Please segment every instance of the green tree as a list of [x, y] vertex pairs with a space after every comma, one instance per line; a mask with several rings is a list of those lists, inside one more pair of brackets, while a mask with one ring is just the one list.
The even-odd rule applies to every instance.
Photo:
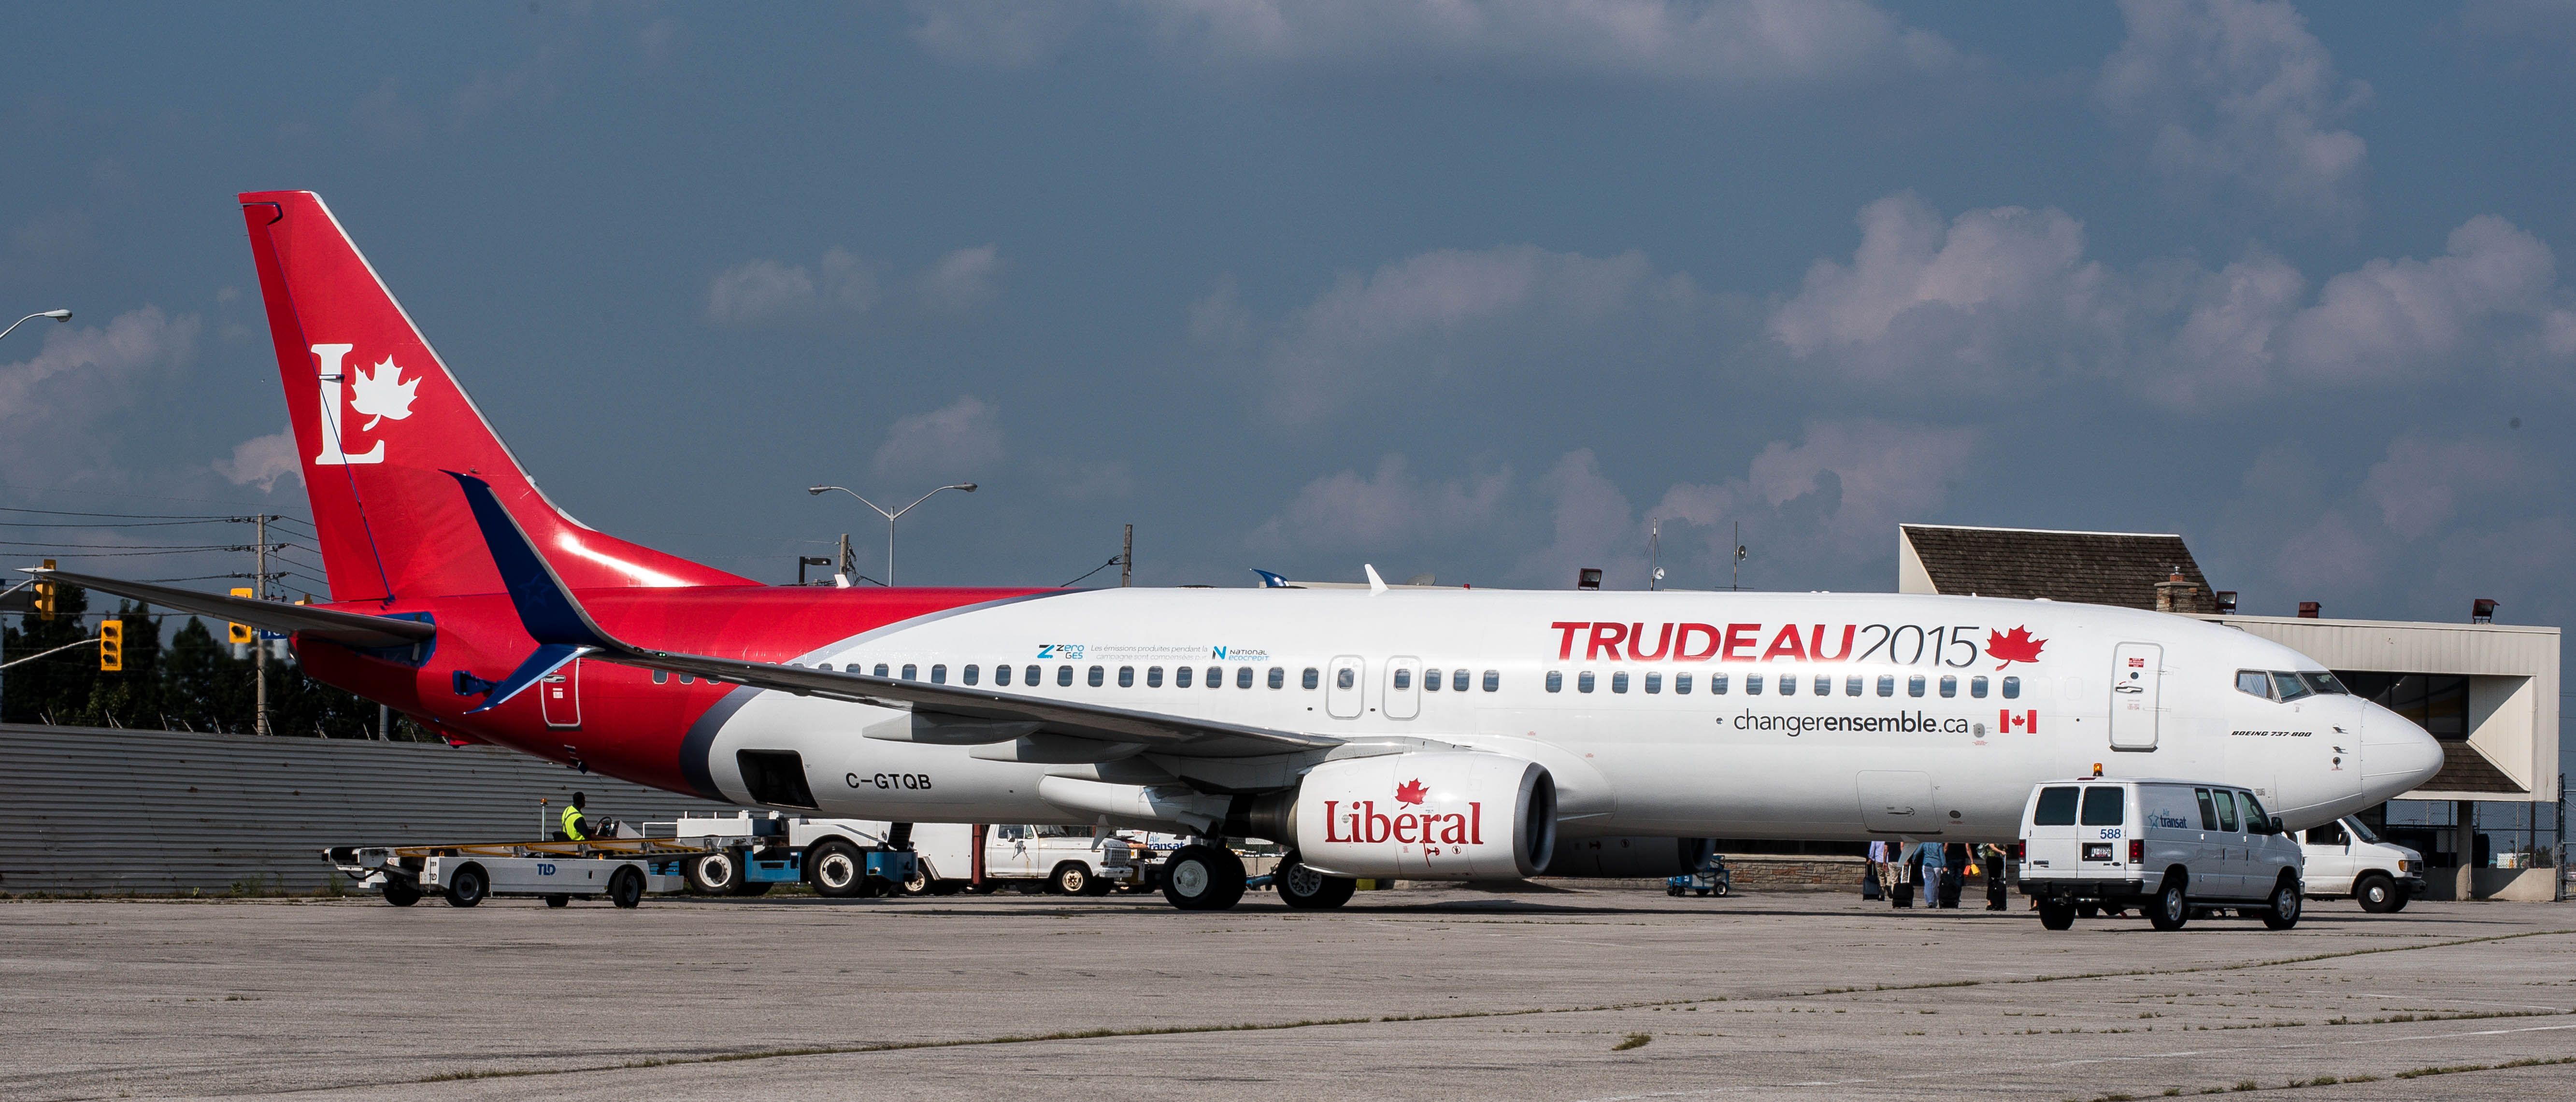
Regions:
[[[116, 618], [124, 624], [122, 670], [111, 672], [96, 672], [91, 684], [91, 697], [86, 713], [90, 722], [116, 726], [157, 728], [168, 725], [163, 713], [159, 629], [150, 616], [149, 607], [120, 601]], [[95, 671], [96, 657], [93, 653], [91, 666]]]

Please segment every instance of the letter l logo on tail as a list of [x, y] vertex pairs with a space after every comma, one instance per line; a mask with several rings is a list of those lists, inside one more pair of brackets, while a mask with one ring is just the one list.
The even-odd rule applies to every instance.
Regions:
[[343, 430], [345, 395], [344, 357], [355, 347], [349, 344], [315, 344], [310, 347], [317, 359], [317, 379], [320, 407], [321, 451], [312, 461], [318, 465], [378, 464], [383, 462], [385, 445], [381, 439], [368, 452], [353, 455], [344, 451]]

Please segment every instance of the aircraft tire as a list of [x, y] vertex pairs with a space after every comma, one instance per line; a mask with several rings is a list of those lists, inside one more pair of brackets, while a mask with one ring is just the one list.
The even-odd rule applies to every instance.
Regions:
[[1331, 876], [1304, 866], [1293, 852], [1274, 870], [1272, 883], [1282, 903], [1294, 909], [1329, 909], [1341, 907], [1350, 901], [1356, 890], [1356, 881], [1350, 878]]
[[1238, 903], [1244, 891], [1246, 878], [1242, 863], [1231, 851], [1217, 847], [1193, 844], [1175, 851], [1166, 863], [1163, 891], [1169, 903], [1181, 910], [1226, 910]]

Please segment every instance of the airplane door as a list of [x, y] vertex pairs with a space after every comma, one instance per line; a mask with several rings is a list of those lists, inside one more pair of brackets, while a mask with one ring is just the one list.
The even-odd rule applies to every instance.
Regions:
[[1857, 778], [1859, 803], [1864, 825], [1869, 831], [1918, 835], [1940, 834], [1943, 823], [1934, 811], [1931, 785], [1928, 773], [1909, 771], [1859, 771]]
[[1333, 659], [1328, 675], [1327, 688], [1327, 709], [1330, 716], [1339, 719], [1353, 719], [1362, 715], [1363, 707], [1365, 666], [1363, 660], [1355, 656], [1340, 656]]
[[547, 727], [557, 729], [577, 729], [580, 725], [580, 701], [579, 682], [581, 659], [576, 659], [543, 678], [539, 686], [542, 716]]
[[2160, 706], [2161, 646], [2151, 644], [2121, 643], [2115, 649], [2111, 691], [2110, 747], [2115, 750], [2153, 751], [2157, 746]]
[[1410, 719], [1419, 714], [1421, 664], [1418, 658], [1406, 656], [1390, 659], [1387, 664], [1387, 685], [1382, 697], [1382, 711], [1387, 717], [1395, 719]]

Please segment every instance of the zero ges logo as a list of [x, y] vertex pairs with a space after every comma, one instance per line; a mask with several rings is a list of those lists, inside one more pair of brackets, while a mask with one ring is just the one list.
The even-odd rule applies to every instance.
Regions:
[[355, 346], [347, 344], [317, 344], [310, 347], [316, 357], [320, 412], [320, 451], [311, 461], [318, 465], [382, 464], [386, 444], [381, 440], [364, 453], [351, 453], [346, 450], [342, 404], [370, 419], [358, 431], [370, 431], [386, 418], [401, 420], [409, 418], [420, 379], [402, 380], [402, 370], [389, 357], [375, 365], [372, 373], [364, 369], [353, 375], [343, 374], [343, 360]]
[[[1392, 841], [1403, 844], [1438, 845], [1483, 845], [1481, 831], [1481, 801], [1469, 801], [1465, 814], [1424, 811], [1399, 811], [1392, 815], [1381, 813], [1373, 800], [1355, 801], [1343, 811], [1341, 801], [1325, 800], [1326, 842], [1377, 844]], [[1427, 798], [1427, 788], [1418, 778], [1398, 785], [1394, 797], [1399, 804], [1423, 805]]]

